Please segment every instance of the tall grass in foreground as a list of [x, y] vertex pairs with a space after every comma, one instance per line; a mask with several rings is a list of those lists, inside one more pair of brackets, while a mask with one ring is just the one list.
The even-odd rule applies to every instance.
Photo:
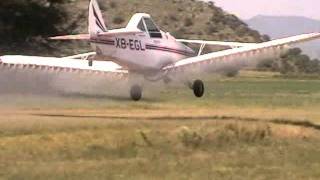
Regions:
[[[90, 123], [85, 120], [74, 122], [72, 127], [66, 128], [62, 126], [52, 130], [44, 130], [26, 134], [22, 134], [18, 131], [8, 135], [1, 135], [0, 140], [0, 155], [1, 165], [0, 176], [6, 179], [85, 179], [151, 179], [210, 179], [214, 178], [223, 179], [235, 178], [240, 179], [255, 179], [261, 177], [265, 179], [275, 178], [282, 179], [299, 179], [307, 177], [316, 179], [319, 175], [320, 155], [319, 131], [296, 126], [276, 125], [271, 123], [231, 121], [216, 120], [168, 121], [161, 122], [145, 120], [132, 122], [125, 120], [107, 120], [91, 119]], [[53, 118], [42, 124], [42, 126], [48, 126], [54, 122], [68, 125], [69, 118]], [[21, 124], [29, 124], [27, 120]], [[82, 125], [86, 122], [87, 126]]]

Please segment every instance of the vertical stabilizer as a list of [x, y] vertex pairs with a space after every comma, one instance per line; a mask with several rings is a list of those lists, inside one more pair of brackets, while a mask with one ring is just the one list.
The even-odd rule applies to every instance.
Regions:
[[107, 32], [107, 28], [104, 22], [101, 11], [98, 4], [96, 0], [91, 0], [89, 7], [89, 27], [88, 29], [90, 36], [95, 36], [99, 33], [103, 32]]

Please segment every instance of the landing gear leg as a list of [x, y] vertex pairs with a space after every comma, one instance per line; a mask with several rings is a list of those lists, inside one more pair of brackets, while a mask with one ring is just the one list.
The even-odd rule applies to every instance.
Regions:
[[94, 61], [90, 60], [89, 59], [88, 64], [91, 68], [93, 66], [93, 62]]
[[131, 88], [130, 93], [132, 100], [137, 101], [139, 101], [141, 99], [142, 95], [142, 88], [138, 85], [133, 85]]
[[201, 80], [195, 80], [192, 86], [193, 91], [195, 96], [199, 98], [203, 96], [204, 94], [205, 89], [204, 84]]

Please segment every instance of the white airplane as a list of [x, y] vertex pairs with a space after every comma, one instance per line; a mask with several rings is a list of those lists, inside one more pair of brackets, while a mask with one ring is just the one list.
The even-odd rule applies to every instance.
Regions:
[[[222, 71], [231, 67], [242, 68], [254, 65], [261, 60], [279, 56], [287, 50], [291, 45], [320, 38], [320, 33], [312, 33], [261, 43], [246, 43], [193, 40], [175, 39], [170, 33], [162, 31], [153, 21], [149, 14], [138, 13], [133, 16], [125, 28], [109, 30], [104, 21], [100, 10], [96, 0], [91, 0], [89, 7], [89, 34], [59, 36], [50, 38], [56, 40], [86, 40], [90, 42], [95, 52], [92, 52], [63, 58], [24, 56], [0, 56], [0, 67], [12, 69], [28, 69], [59, 73], [91, 73], [99, 75], [103, 75], [114, 80], [127, 80], [131, 87], [130, 92], [131, 98], [136, 101], [140, 100], [142, 96], [142, 89], [144, 80], [148, 81], [157, 82], [162, 81], [166, 83], [174, 82], [178, 80], [183, 82], [192, 89], [196, 97], [202, 97], [204, 94], [204, 83], [200, 80], [204, 73], [205, 69], [210, 69], [210, 71]], [[203, 50], [206, 45], [230, 47], [231, 49], [203, 54]], [[183, 43], [192, 43], [202, 45], [197, 53]]]

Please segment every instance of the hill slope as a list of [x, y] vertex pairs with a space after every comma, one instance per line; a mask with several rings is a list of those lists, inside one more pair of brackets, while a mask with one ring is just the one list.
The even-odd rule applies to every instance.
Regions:
[[[239, 20], [236, 16], [228, 14], [221, 9], [215, 6], [211, 3], [207, 3], [199, 1], [189, 0], [111, 0], [105, 1], [100, 0], [99, 2], [103, 10], [104, 16], [109, 28], [116, 28], [125, 26], [134, 12], [145, 12], [151, 14], [155, 21], [162, 29], [170, 32], [177, 37], [182, 38], [232, 41], [251, 42], [260, 42], [264, 40], [262, 36], [256, 31], [250, 29], [246, 24]], [[2, 49], [2, 53], [23, 54], [52, 55], [63, 55], [76, 53], [91, 50], [87, 43], [81, 43], [77, 42], [72, 44], [68, 43], [54, 42], [48, 42], [44, 39], [45, 35], [39, 34], [38, 38], [34, 41], [29, 41], [21, 44], [13, 43], [9, 47], [7, 42], [1, 42], [0, 48]], [[87, 13], [88, 0], [79, 0], [77, 1], [68, 1], [58, 6], [66, 11], [65, 19], [59, 24], [55, 26], [60, 33], [57, 34], [74, 34], [87, 32]], [[25, 37], [27, 40], [31, 37]], [[12, 30], [20, 28], [17, 27]]]
[[[260, 15], [246, 21], [252, 28], [257, 30], [262, 33], [268, 35], [272, 38], [280, 38], [305, 33], [316, 32], [320, 32], [320, 21], [308, 18], [296, 16], [264, 16]], [[307, 43], [301, 47], [305, 53], [309, 55], [314, 58], [320, 58], [320, 41], [316, 41]]]

